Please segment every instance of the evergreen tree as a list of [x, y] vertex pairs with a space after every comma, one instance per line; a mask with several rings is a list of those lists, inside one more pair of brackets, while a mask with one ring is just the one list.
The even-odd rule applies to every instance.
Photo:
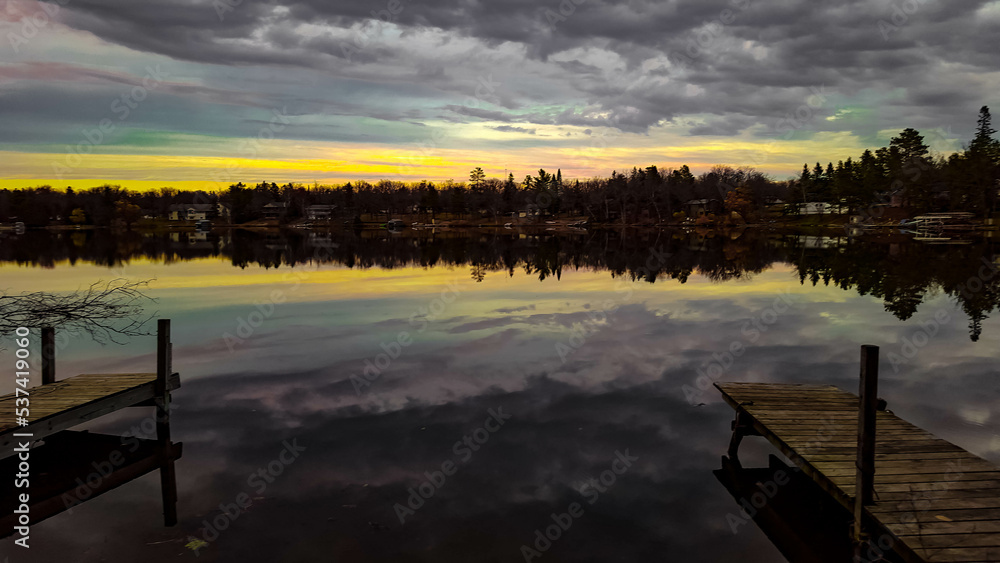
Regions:
[[968, 152], [971, 158], [983, 158], [996, 163], [1000, 155], [1000, 141], [995, 140], [992, 136], [997, 132], [991, 125], [991, 116], [988, 106], [983, 106], [980, 110], [975, 136], [969, 146]]
[[968, 194], [967, 198], [970, 210], [988, 216], [996, 211], [998, 185], [1000, 185], [1000, 143], [991, 136], [996, 132], [991, 125], [991, 115], [987, 106], [983, 106], [980, 110], [975, 136], [969, 146], [966, 159], [968, 167]]
[[478, 191], [482, 183], [485, 179], [485, 173], [481, 167], [477, 167], [470, 172], [470, 186], [474, 191]]

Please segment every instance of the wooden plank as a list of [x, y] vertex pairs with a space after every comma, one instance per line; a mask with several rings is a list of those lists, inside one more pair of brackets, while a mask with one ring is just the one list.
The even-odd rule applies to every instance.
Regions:
[[929, 549], [983, 547], [1000, 547], [1000, 533], [972, 533], [913, 535], [909, 536], [900, 536], [900, 538], [915, 548], [919, 547]]
[[932, 501], [925, 499], [916, 499], [896, 501], [886, 501], [872, 507], [872, 512], [904, 512], [918, 510], [986, 509], [1000, 508], [1000, 497], [987, 497], [989, 498], [955, 499], [943, 499]]
[[937, 563], [952, 563], [983, 562], [987, 563], [1000, 561], [1000, 549], [993, 547], [984, 547], [982, 548], [971, 548], [927, 549], [914, 550], [916, 554], [924, 558], [923, 561], [931, 561]]
[[908, 525], [915, 522], [921, 523], [957, 521], [981, 521], [1000, 520], [1000, 509], [957, 509], [921, 511], [917, 512], [909, 511], [885, 511], [873, 509], [869, 511], [877, 514], [879, 519], [886, 524], [904, 524]]
[[891, 528], [901, 537], [914, 535], [918, 536], [985, 533], [1000, 534], [1000, 521], [994, 520], [978, 521], [974, 520], [960, 521], [944, 521], [938, 519], [926, 522], [894, 523]]
[[[923, 473], [947, 473], [951, 471], [959, 472], [954, 460], [942, 459], [933, 459], [931, 460], [917, 460], [887, 461], [878, 465], [878, 475], [885, 477], [892, 475], [901, 475]], [[842, 471], [856, 470], [854, 464], [842, 462], [815, 462], [809, 460], [814, 467], [821, 470], [828, 476], [842, 475]], [[996, 468], [986, 461], [978, 461], [974, 463], [970, 461], [964, 464], [961, 472], [988, 471]]]
[[[876, 411], [872, 418], [876, 426], [870, 454], [875, 466], [873, 503], [863, 507], [864, 517], [900, 542], [899, 553], [908, 561], [998, 561], [1000, 555], [1000, 468], [885, 411]], [[748, 424], [792, 460], [800, 469], [846, 508], [852, 508], [858, 471], [859, 397], [830, 386], [742, 383], [716, 383], [728, 405], [746, 414]]]
[[[0, 425], [0, 459], [12, 454], [18, 438], [14, 437], [14, 433], [32, 433], [34, 439], [39, 439], [81, 423], [155, 397], [155, 374], [128, 374], [119, 381], [117, 386], [107, 386], [99, 388], [112, 391], [107, 395], [95, 398], [90, 396], [78, 397], [70, 397], [65, 401], [54, 403], [63, 407], [57, 409], [49, 408], [39, 412], [32, 408], [32, 419], [28, 427], [20, 427], [15, 424]], [[95, 378], [89, 374], [84, 374], [46, 386], [60, 389], [79, 388], [88, 384]], [[0, 400], [0, 416], [4, 416], [7, 421], [13, 420], [13, 409], [7, 417], [4, 413], [5, 404], [13, 408], [13, 400], [5, 402]], [[173, 373], [169, 379], [169, 387], [174, 390], [180, 386], [179, 374]], [[110, 376], [99, 375], [105, 379]]]
[[[949, 490], [978, 489], [1000, 489], [1000, 479], [986, 479], [984, 480], [948, 481], [944, 481], [900, 483], [876, 483], [876, 490], [887, 492], [907, 491], [916, 492], [932, 491], [941, 492]], [[845, 489], [851, 486], [845, 485]]]
[[[876, 487], [875, 492], [879, 503], [934, 500], [939, 499], [987, 499], [1000, 497], [1000, 488], [995, 487], [989, 488], [951, 488], [944, 490], [910, 490], [888, 491]], [[982, 483], [981, 481], [968, 482], [974, 484]]]

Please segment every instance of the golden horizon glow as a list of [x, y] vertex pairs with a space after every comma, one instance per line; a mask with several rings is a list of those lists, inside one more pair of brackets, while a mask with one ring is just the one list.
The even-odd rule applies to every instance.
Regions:
[[[751, 166], [771, 174], [777, 181], [796, 176], [805, 162], [834, 161], [858, 156], [866, 148], [858, 138], [846, 133], [820, 133], [805, 141], [775, 140], [745, 137], [712, 139], [665, 135], [653, 139], [606, 132], [570, 144], [508, 148], [497, 150], [399, 145], [357, 145], [342, 143], [269, 140], [257, 156], [241, 155], [234, 147], [212, 149], [213, 155], [161, 154], [90, 154], [79, 156], [57, 153], [0, 151], [0, 158], [9, 163], [0, 182], [0, 188], [23, 188], [46, 185], [61, 189], [70, 186], [78, 189], [110, 184], [141, 191], [166, 187], [220, 191], [239, 181], [251, 186], [261, 182], [340, 184], [362, 180], [373, 182], [391, 180], [408, 182], [466, 180], [470, 170], [481, 166], [489, 177], [501, 178], [512, 172], [517, 181], [541, 168], [553, 171], [560, 168], [566, 180], [609, 176], [612, 171], [652, 165], [667, 169], [688, 165], [696, 175], [716, 165]], [[150, 150], [167, 151], [166, 146]], [[613, 141], [616, 146], [601, 146]]]

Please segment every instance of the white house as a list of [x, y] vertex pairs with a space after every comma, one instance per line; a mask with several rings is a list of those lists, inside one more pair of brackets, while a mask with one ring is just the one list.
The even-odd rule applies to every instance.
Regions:
[[279, 219], [287, 213], [288, 204], [284, 202], [272, 202], [264, 205], [262, 211], [265, 218], [272, 219]]
[[825, 202], [808, 202], [804, 203], [795, 204], [796, 214], [805, 215], [811, 215], [837, 213], [841, 213], [845, 210], [840, 206]]
[[214, 206], [210, 204], [176, 204], [168, 206], [168, 219], [174, 221], [194, 221], [207, 219], [210, 212]]
[[310, 220], [329, 220], [337, 206], [335, 205], [311, 205], [306, 208], [306, 217]]

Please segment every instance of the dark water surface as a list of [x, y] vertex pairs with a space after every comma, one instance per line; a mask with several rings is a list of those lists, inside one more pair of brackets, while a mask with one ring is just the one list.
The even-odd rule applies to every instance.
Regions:
[[[184, 443], [184, 457], [177, 462], [178, 526], [163, 528], [158, 477], [152, 473], [32, 527], [30, 553], [0, 539], [0, 553], [15, 561], [525, 561], [521, 548], [578, 502], [577, 515], [536, 561], [784, 561], [753, 523], [733, 531], [727, 517], [739, 508], [713, 475], [728, 444], [732, 411], [709, 385], [712, 380], [823, 383], [856, 392], [859, 344], [875, 344], [883, 350], [880, 392], [896, 414], [991, 461], [1000, 462], [1000, 385], [998, 244], [992, 238], [951, 245], [927, 245], [899, 235], [854, 239], [732, 233], [575, 234], [559, 236], [451, 233], [310, 235], [250, 233], [142, 237], [99, 232], [5, 236], [0, 242], [1, 286], [9, 291], [71, 291], [99, 280], [151, 278], [149, 311], [173, 320], [174, 366], [184, 385], [174, 393], [173, 440]], [[122, 347], [73, 338], [59, 353], [59, 375], [154, 370], [154, 337], [139, 337]], [[116, 435], [141, 426], [150, 409], [129, 409], [86, 425], [92, 430]], [[744, 462], [762, 462], [770, 449], [747, 438]], [[253, 501], [232, 520], [222, 510], [246, 497]], [[11, 365], [9, 334], [5, 336], [1, 365]], [[0, 392], [12, 392], [12, 377], [3, 377]], [[430, 499], [409, 499], [421, 486]], [[196, 553], [192, 540], [209, 540]]]

